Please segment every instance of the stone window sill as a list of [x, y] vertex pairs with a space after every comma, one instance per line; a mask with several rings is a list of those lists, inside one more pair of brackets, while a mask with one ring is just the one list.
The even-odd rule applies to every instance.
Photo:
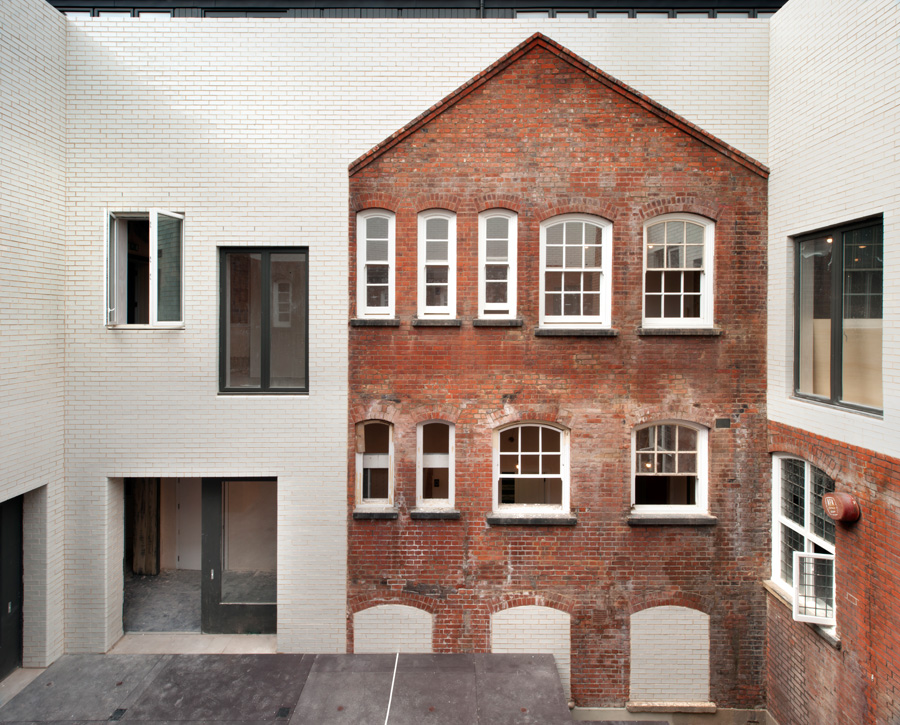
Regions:
[[501, 514], [495, 513], [487, 516], [486, 521], [491, 526], [574, 526], [577, 522], [576, 516], [572, 514]]
[[413, 327], [461, 327], [462, 323], [461, 319], [432, 319], [414, 318], [411, 323]]
[[608, 328], [545, 328], [537, 328], [533, 334], [537, 337], [618, 337], [619, 330]]
[[[833, 629], [820, 626], [816, 624], [801, 622], [797, 622], [797, 624], [804, 624], [812, 630], [832, 647], [837, 650], [841, 650], [842, 646], [841, 641]], [[776, 600], [793, 612], [793, 604], [776, 584], [770, 580], [765, 580], [763, 584], [764, 589]]]
[[626, 710], [629, 712], [642, 712], [715, 714], [717, 710], [717, 705], [713, 702], [688, 702], [666, 701], [655, 702], [633, 701], [626, 702]]
[[723, 331], [718, 328], [665, 328], [639, 327], [637, 331], [638, 336], [702, 336], [715, 337], [723, 335]]
[[350, 321], [350, 327], [400, 327], [400, 322], [399, 318], [352, 318]]
[[358, 507], [353, 512], [353, 520], [395, 520], [399, 517], [396, 509], [392, 507]]
[[453, 509], [431, 509], [415, 508], [410, 511], [410, 518], [414, 520], [460, 520], [460, 511]]
[[688, 513], [662, 514], [639, 513], [632, 512], [628, 517], [627, 522], [629, 526], [712, 526], [717, 524], [717, 517], [703, 513], [692, 514]]
[[523, 327], [524, 323], [522, 319], [499, 319], [480, 318], [473, 320], [473, 327], [515, 328], [519, 328]]

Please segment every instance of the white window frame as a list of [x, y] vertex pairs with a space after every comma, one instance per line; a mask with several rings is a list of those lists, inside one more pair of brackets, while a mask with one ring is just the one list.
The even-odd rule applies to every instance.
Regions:
[[[455, 506], [455, 425], [445, 421], [437, 419], [417, 423], [416, 481], [416, 506], [420, 509], [446, 509], [453, 510]], [[440, 468], [448, 468], [448, 499], [427, 499], [423, 497], [424, 468]], [[445, 425], [448, 429], [448, 454], [424, 454], [424, 426], [433, 424]]]
[[[156, 208], [148, 210], [131, 212], [104, 210], [105, 248], [105, 276], [104, 299], [106, 326], [113, 327], [146, 328], [184, 328], [184, 298], [185, 276], [184, 239], [184, 214]], [[180, 256], [180, 304], [181, 319], [176, 321], [158, 321], [158, 221], [160, 215], [181, 220]], [[149, 305], [148, 323], [127, 323], [127, 316], [127, 222], [149, 220], [148, 254], [149, 258]]]
[[[708, 513], [708, 428], [692, 422], [675, 419], [666, 419], [646, 423], [633, 427], [631, 437], [631, 509], [636, 513], [673, 515], [686, 514]], [[694, 505], [667, 504], [661, 505], [637, 505], [636, 500], [637, 476], [641, 475], [638, 470], [637, 432], [641, 430], [665, 425], [671, 425], [689, 428], [697, 433], [697, 463]]]
[[[394, 476], [394, 425], [378, 418], [357, 423], [356, 431], [356, 509], [372, 509], [379, 510], [393, 507], [395, 474]], [[388, 498], [363, 498], [363, 472], [365, 468], [370, 467], [384, 468], [380, 465], [374, 466], [370, 464], [386, 462], [388, 473]], [[388, 454], [368, 454], [364, 452], [364, 428], [371, 424], [387, 425], [388, 429]], [[386, 461], [379, 460], [386, 457]]]
[[[356, 221], [357, 239], [356, 251], [357, 263], [357, 317], [362, 318], [394, 318], [395, 311], [395, 213], [382, 209], [368, 209], [358, 213]], [[367, 240], [365, 233], [367, 220], [373, 217], [385, 217], [388, 222], [388, 257], [387, 261], [376, 260], [373, 264], [388, 266], [388, 305], [384, 307], [368, 307], [367, 302], [367, 277], [366, 273], [367, 265]]]
[[[836, 624], [836, 585], [831, 597], [833, 614], [829, 617], [822, 617], [805, 614], [802, 610], [803, 597], [799, 595], [799, 558], [831, 561], [834, 575], [835, 563], [836, 545], [815, 534], [812, 527], [811, 485], [813, 465], [796, 455], [777, 453], [772, 456], [772, 569], [771, 580], [792, 604], [793, 620], [821, 625], [827, 628], [834, 628]], [[802, 526], [782, 514], [782, 461], [786, 459], [791, 459], [802, 463], [804, 467], [804, 525]], [[782, 541], [782, 525], [787, 527], [803, 538], [804, 551], [793, 553], [792, 580], [787, 582], [783, 577], [781, 569]], [[825, 553], [813, 551], [816, 546], [820, 547]]]
[[[515, 319], [517, 311], [517, 213], [504, 209], [498, 208], [479, 213], [478, 230], [478, 319]], [[487, 260], [487, 220], [498, 217], [507, 218], [509, 233], [507, 238], [508, 246], [506, 263], [507, 267], [507, 303], [490, 303], [486, 302], [487, 264], [500, 265], [505, 262]]]
[[[609, 328], [611, 324], [611, 298], [613, 226], [612, 222], [593, 215], [576, 213], [557, 216], [543, 221], [540, 225], [540, 269], [539, 292], [539, 313], [540, 327], [545, 328], [574, 329], [587, 328]], [[561, 315], [555, 316], [547, 314], [545, 309], [546, 275], [549, 270], [546, 265], [546, 243], [547, 231], [550, 227], [570, 221], [574, 221], [593, 224], [600, 229], [601, 237], [600, 289], [599, 294], [600, 314], [595, 316], [571, 316]], [[552, 269], [563, 271], [565, 267]]]
[[[442, 209], [432, 209], [419, 213], [418, 217], [417, 276], [418, 280], [417, 289], [418, 308], [417, 312], [419, 319], [456, 319], [456, 308], [457, 254], [456, 213]], [[427, 240], [426, 233], [428, 220], [436, 218], [446, 219], [448, 223], [448, 257], [447, 261], [448, 271], [448, 293], [446, 306], [427, 306], [426, 301], [426, 250]]]
[[[555, 515], [568, 514], [570, 510], [570, 474], [569, 461], [570, 431], [563, 427], [546, 422], [528, 420], [494, 429], [492, 435], [492, 510], [496, 514], [529, 516], [547, 514]], [[560, 477], [562, 481], [561, 505], [535, 504], [501, 504], [499, 500], [501, 471], [500, 466], [500, 438], [505, 432], [515, 428], [525, 427], [550, 428], [560, 433]]]
[[[649, 328], [712, 328], [714, 323], [714, 283], [715, 221], [695, 214], [674, 213], [657, 216], [646, 221], [643, 228], [642, 257], [642, 326]], [[687, 222], [703, 227], [703, 262], [701, 270], [700, 293], [700, 316], [696, 318], [677, 317], [673, 318], [652, 318], [647, 316], [647, 284], [648, 234], [649, 228], [657, 224], [676, 221]]]

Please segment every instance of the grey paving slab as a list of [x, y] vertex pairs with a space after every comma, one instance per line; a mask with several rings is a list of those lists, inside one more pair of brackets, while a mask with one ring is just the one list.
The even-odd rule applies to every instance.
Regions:
[[0, 722], [44, 722], [63, 721], [70, 723], [77, 721], [107, 721], [136, 688], [144, 687], [144, 681], [162, 656], [65, 655], [39, 676], [0, 710]]
[[308, 678], [290, 721], [290, 725], [330, 725], [366, 723], [379, 725], [384, 722], [389, 700], [393, 669], [386, 671], [353, 671], [349, 670], [317, 672], [314, 667]]
[[478, 722], [493, 725], [554, 725], [571, 722], [571, 718], [552, 655], [474, 655], [477, 672], [477, 702]]
[[365, 654], [343, 655], [321, 655], [316, 656], [312, 672], [318, 674], [328, 672], [381, 672], [388, 671], [393, 673], [396, 658], [396, 654]]
[[400, 670], [399, 665], [394, 687], [389, 723], [403, 724], [454, 725], [479, 722], [476, 704], [476, 673], [474, 664], [469, 658], [468, 667], [461, 661], [445, 668], [433, 666]]
[[313, 657], [309, 655], [282, 655], [176, 655], [155, 677], [152, 688], [148, 688], [128, 709], [122, 718], [122, 722], [137, 721], [274, 721], [281, 708], [292, 708], [300, 696]]
[[178, 631], [201, 632], [201, 578], [199, 570], [163, 570], [156, 576], [126, 575], [124, 589], [124, 629], [128, 632], [174, 632]]

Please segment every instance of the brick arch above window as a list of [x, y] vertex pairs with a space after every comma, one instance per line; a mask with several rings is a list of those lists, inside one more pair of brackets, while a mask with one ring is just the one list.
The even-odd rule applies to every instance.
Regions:
[[403, 204], [403, 200], [392, 195], [381, 193], [359, 193], [351, 195], [350, 200], [350, 211], [355, 214], [362, 211], [375, 210], [379, 209], [391, 212], [396, 214]]
[[768, 447], [769, 454], [784, 454], [801, 458], [823, 471], [836, 482], [843, 478], [857, 478], [847, 473], [839, 459], [829, 453], [827, 439], [820, 439], [815, 434], [797, 431], [787, 426], [773, 422], [769, 422]]
[[367, 405], [359, 405], [353, 406], [350, 410], [350, 419], [354, 425], [371, 420], [379, 420], [394, 424], [401, 414], [401, 410], [400, 406], [392, 402], [380, 401], [370, 401]]
[[657, 591], [643, 593], [633, 592], [628, 598], [623, 608], [630, 616], [645, 610], [662, 606], [677, 606], [695, 610], [710, 616], [716, 605], [712, 598], [688, 592], [678, 591]]
[[522, 410], [510, 405], [486, 412], [483, 423], [492, 429], [504, 427], [515, 423], [530, 422], [554, 424], [570, 430], [574, 419], [574, 413], [567, 409], [556, 406], [538, 406], [532, 407], [527, 410]]
[[558, 593], [518, 593], [513, 595], [505, 594], [489, 601], [488, 607], [491, 614], [522, 606], [540, 606], [558, 610], [566, 613], [574, 617], [578, 604], [577, 599]]
[[441, 422], [453, 424], [457, 423], [462, 413], [461, 409], [456, 406], [446, 404], [419, 408], [409, 412], [409, 420], [414, 424], [433, 422]]
[[348, 617], [352, 618], [353, 615], [365, 610], [384, 605], [397, 605], [406, 606], [423, 611], [429, 614], [435, 614], [440, 607], [441, 602], [439, 598], [401, 590], [401, 591], [392, 592], [390, 596], [376, 593], [362, 594], [353, 597], [348, 600]]
[[447, 194], [426, 193], [413, 197], [406, 202], [406, 206], [418, 213], [437, 211], [449, 211], [455, 213], [459, 213], [463, 204], [460, 196]]
[[647, 222], [655, 217], [667, 214], [693, 214], [718, 222], [723, 216], [725, 209], [719, 204], [712, 200], [705, 199], [701, 197], [681, 196], [662, 199], [656, 199], [640, 207], [636, 212], [636, 216], [642, 224]]
[[566, 197], [561, 199], [547, 201], [536, 206], [533, 211], [533, 215], [537, 222], [542, 223], [553, 217], [569, 214], [581, 214], [599, 217], [606, 222], [615, 222], [623, 216], [621, 210], [611, 203], [588, 197]]
[[500, 194], [492, 193], [473, 198], [473, 203], [476, 213], [481, 213], [493, 209], [510, 211], [520, 215], [524, 213], [525, 207], [521, 198], [510, 194]]
[[728, 416], [723, 413], [675, 404], [671, 405], [664, 404], [656, 406], [649, 406], [626, 412], [625, 421], [631, 428], [639, 427], [661, 421], [680, 423], [692, 426], [702, 426], [711, 429], [715, 427], [715, 419]]

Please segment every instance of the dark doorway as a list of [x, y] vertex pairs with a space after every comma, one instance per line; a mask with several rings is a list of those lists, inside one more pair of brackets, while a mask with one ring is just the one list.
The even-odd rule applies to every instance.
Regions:
[[202, 536], [201, 545], [202, 631], [207, 633], [268, 634], [276, 632], [276, 539], [277, 485], [274, 479], [202, 479]]
[[23, 624], [22, 615], [23, 593], [23, 525], [22, 521], [23, 507], [23, 497], [19, 497], [0, 503], [0, 680], [21, 665], [22, 659]]

